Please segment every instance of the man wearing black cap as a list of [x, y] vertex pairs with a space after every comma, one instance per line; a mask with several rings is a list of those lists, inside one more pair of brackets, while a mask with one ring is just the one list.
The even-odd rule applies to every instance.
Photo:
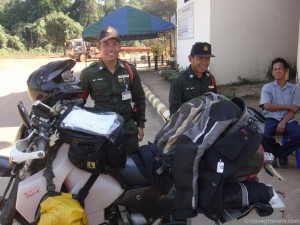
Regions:
[[[140, 78], [136, 69], [133, 65], [119, 59], [118, 56], [121, 49], [121, 41], [118, 31], [109, 26], [101, 31], [98, 47], [101, 52], [101, 59], [97, 62], [93, 63], [82, 71], [80, 77], [82, 86], [85, 91], [81, 97], [86, 100], [89, 94], [90, 94], [95, 104], [95, 108], [105, 111], [116, 112], [124, 118], [123, 133], [125, 147], [128, 154], [138, 147], [138, 142], [142, 140], [144, 136], [145, 110], [145, 95], [142, 87]], [[134, 119], [131, 102], [134, 102], [136, 111]]]
[[187, 69], [176, 75], [172, 82], [170, 89], [169, 97], [170, 115], [174, 114], [180, 107], [184, 103], [188, 101], [193, 98], [199, 97], [207, 92], [212, 92], [217, 93], [217, 89], [215, 79], [213, 75], [208, 71], [208, 69], [210, 62], [210, 57], [215, 57], [211, 52], [211, 44], [204, 42], [196, 42], [192, 47], [191, 52], [189, 56], [190, 65]]

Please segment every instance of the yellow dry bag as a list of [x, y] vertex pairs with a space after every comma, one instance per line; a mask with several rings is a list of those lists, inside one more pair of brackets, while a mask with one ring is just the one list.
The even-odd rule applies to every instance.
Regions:
[[73, 198], [71, 193], [57, 193], [57, 195], [45, 197], [40, 204], [39, 208], [37, 212], [37, 221], [36, 219], [38, 225], [89, 225], [87, 217], [83, 208], [77, 200]]

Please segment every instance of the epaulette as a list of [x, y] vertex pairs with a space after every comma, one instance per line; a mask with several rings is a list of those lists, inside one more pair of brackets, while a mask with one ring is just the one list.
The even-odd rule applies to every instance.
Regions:
[[96, 61], [92, 63], [87, 67], [91, 67], [94, 66], [98, 64], [98, 61]]
[[81, 70], [83, 71], [89, 68], [97, 65], [98, 63], [98, 61], [96, 61], [92, 63], [88, 66]]

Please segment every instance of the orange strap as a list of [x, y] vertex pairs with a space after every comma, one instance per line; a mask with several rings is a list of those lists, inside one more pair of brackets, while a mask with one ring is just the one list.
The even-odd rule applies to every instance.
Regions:
[[130, 76], [131, 84], [133, 82], [134, 76], [133, 72], [127, 61], [124, 61], [124, 64]]

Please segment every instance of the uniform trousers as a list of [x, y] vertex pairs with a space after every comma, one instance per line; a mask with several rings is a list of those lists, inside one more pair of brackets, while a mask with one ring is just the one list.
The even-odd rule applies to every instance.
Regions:
[[132, 118], [124, 121], [123, 127], [122, 130], [122, 135], [124, 148], [126, 149], [127, 155], [129, 155], [135, 150], [139, 147], [138, 142], [138, 133], [137, 129], [136, 124]]

